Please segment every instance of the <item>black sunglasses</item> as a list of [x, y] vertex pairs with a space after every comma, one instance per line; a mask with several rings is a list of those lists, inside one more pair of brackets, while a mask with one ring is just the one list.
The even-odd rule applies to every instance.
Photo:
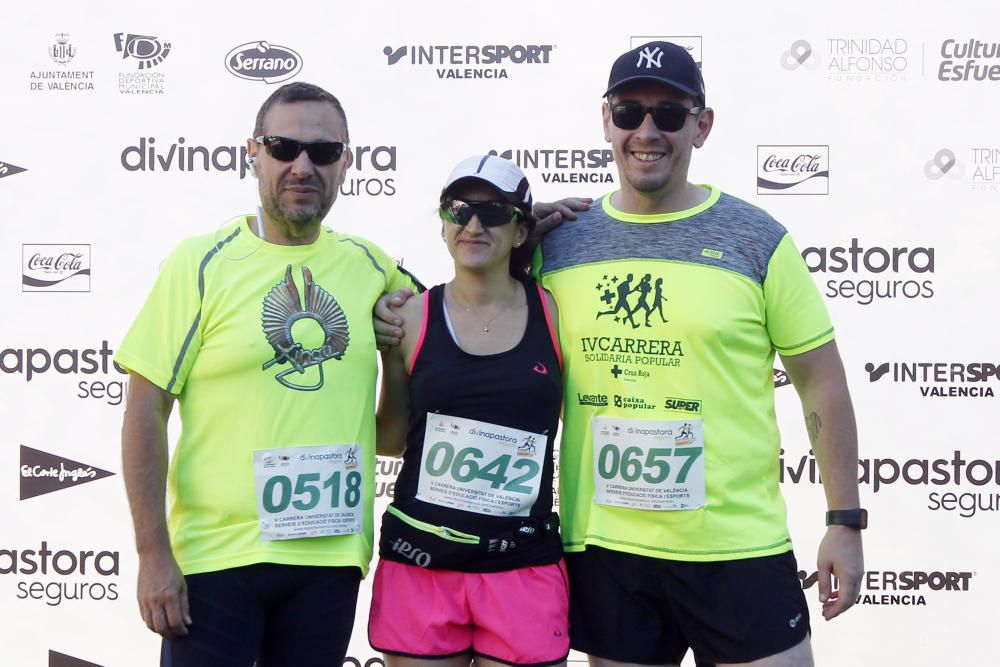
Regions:
[[330, 165], [338, 161], [342, 156], [346, 147], [345, 142], [333, 141], [327, 141], [305, 142], [280, 136], [270, 135], [254, 138], [254, 141], [263, 145], [271, 157], [283, 162], [290, 162], [296, 159], [304, 149], [313, 164], [320, 166]]
[[497, 201], [466, 201], [454, 199], [442, 202], [440, 209], [440, 215], [443, 220], [463, 226], [467, 225], [471, 218], [476, 215], [483, 227], [494, 227], [501, 226], [510, 222], [522, 213], [517, 207]]
[[646, 106], [638, 102], [620, 102], [610, 105], [611, 118], [614, 125], [621, 129], [634, 130], [641, 126], [647, 113], [652, 115], [654, 124], [660, 131], [673, 132], [680, 130], [684, 125], [688, 115], [696, 115], [702, 111], [703, 107], [689, 107], [676, 103], [667, 103], [655, 106]]

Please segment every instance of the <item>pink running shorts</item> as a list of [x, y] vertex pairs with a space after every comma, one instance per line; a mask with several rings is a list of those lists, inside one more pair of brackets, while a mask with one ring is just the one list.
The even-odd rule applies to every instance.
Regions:
[[568, 618], [568, 588], [564, 562], [491, 573], [469, 573], [444, 570], [433, 570], [381, 559], [374, 575], [372, 602], [368, 631], [371, 647], [384, 653], [425, 658], [444, 658], [468, 652], [511, 665], [542, 666], [556, 664], [566, 659], [569, 651]]

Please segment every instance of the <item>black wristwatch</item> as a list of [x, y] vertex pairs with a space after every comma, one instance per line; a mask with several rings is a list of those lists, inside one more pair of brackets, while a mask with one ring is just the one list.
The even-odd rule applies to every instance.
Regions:
[[860, 508], [855, 509], [833, 510], [826, 512], [826, 526], [839, 525], [854, 528], [860, 530], [867, 528], [868, 520], [867, 510]]

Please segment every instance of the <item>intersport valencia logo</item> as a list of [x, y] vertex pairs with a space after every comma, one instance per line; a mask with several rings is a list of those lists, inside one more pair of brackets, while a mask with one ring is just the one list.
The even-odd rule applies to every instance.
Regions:
[[382, 50], [388, 66], [406, 65], [433, 68], [439, 79], [509, 79], [508, 69], [514, 66], [547, 65], [555, 45], [548, 44], [426, 44], [422, 45], [385, 46]]
[[303, 65], [302, 57], [295, 51], [289, 47], [272, 44], [267, 41], [261, 40], [246, 43], [235, 47], [228, 52], [225, 59], [225, 66], [230, 73], [239, 78], [252, 81], [260, 81], [270, 84], [278, 83], [291, 79], [301, 72]]
[[919, 389], [920, 395], [925, 398], [991, 398], [995, 396], [994, 388], [990, 384], [991, 380], [995, 382], [1000, 380], [1000, 369], [995, 363], [981, 362], [914, 362], [884, 362], [880, 363], [868, 362], [865, 367], [870, 383], [878, 382], [916, 385]]

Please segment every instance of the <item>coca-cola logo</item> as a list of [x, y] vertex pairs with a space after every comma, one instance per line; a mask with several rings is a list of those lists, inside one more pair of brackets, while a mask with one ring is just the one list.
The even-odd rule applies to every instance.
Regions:
[[57, 255], [50, 255], [44, 256], [38, 253], [33, 254], [29, 260], [28, 265], [28, 269], [37, 269], [51, 272], [55, 272], [71, 270], [78, 270], [82, 268], [82, 263], [83, 253], [69, 253], [65, 252]]
[[774, 145], [776, 146], [758, 146], [757, 194], [829, 194], [829, 145], [808, 146]]
[[29, 292], [49, 291], [62, 292], [89, 292], [91, 268], [90, 263], [90, 246], [82, 244], [24, 244], [22, 248], [22, 291]]
[[239, 78], [255, 81], [263, 81], [270, 84], [278, 83], [292, 78], [301, 71], [303, 63], [301, 56], [291, 48], [271, 44], [266, 41], [254, 41], [237, 46], [226, 55], [225, 64], [228, 71]]
[[822, 156], [815, 154], [806, 154], [798, 155], [793, 158], [781, 157], [772, 154], [765, 159], [763, 166], [765, 172], [809, 173], [811, 174], [819, 172], [822, 166], [821, 162]]

